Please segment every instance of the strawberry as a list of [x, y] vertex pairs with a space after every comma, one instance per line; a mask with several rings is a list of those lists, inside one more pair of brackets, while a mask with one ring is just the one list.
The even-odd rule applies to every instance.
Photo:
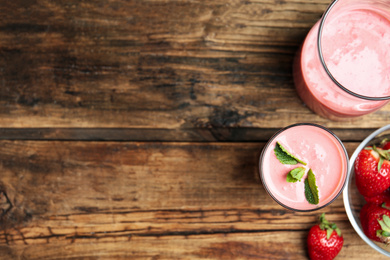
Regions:
[[344, 241], [340, 231], [337, 227], [336, 224], [328, 222], [325, 218], [325, 212], [320, 217], [320, 224], [315, 225], [310, 229], [309, 234], [307, 240], [308, 250], [309, 256], [311, 260], [332, 260], [337, 256], [341, 249]]
[[365, 197], [371, 197], [376, 196], [382, 193], [390, 187], [390, 152], [374, 146], [372, 147], [367, 147], [360, 151], [355, 161], [354, 168], [355, 169], [356, 185], [359, 192]]
[[383, 150], [389, 150], [390, 148], [390, 142], [387, 138], [385, 139], [381, 142], [381, 146]]
[[387, 189], [382, 193], [378, 195], [370, 197], [364, 197], [367, 203], [372, 203], [378, 205], [382, 205], [380, 204], [387, 203], [385, 204], [390, 205], [390, 189]]
[[362, 208], [360, 212], [360, 219], [363, 231], [367, 237], [375, 241], [381, 242], [386, 244], [390, 244], [390, 210], [383, 205], [383, 206], [372, 204], [374, 203], [366, 203]]

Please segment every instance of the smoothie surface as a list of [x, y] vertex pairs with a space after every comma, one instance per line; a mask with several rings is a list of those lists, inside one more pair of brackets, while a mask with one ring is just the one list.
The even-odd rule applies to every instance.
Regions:
[[[310, 210], [324, 205], [330, 202], [338, 195], [344, 184], [347, 172], [348, 164], [348, 160], [343, 148], [335, 137], [326, 130], [316, 126], [310, 125], [299, 125], [288, 128], [280, 133], [272, 139], [264, 152], [263, 160], [260, 163], [260, 170], [263, 176], [263, 181], [271, 195], [282, 204], [290, 208], [300, 210]], [[309, 169], [312, 169], [316, 177], [316, 182], [319, 192], [319, 205], [310, 204], [305, 198], [304, 185], [304, 180]], [[293, 165], [282, 164], [276, 157], [274, 150], [277, 141], [291, 153], [307, 164], [306, 166], [301, 164]], [[286, 181], [287, 173], [298, 166], [306, 169], [305, 174], [301, 181], [292, 183]]]

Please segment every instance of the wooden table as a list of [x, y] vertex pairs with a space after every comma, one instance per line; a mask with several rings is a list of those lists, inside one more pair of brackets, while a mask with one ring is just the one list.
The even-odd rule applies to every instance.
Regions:
[[341, 122], [330, 121], [314, 114], [301, 102], [294, 89], [291, 68], [294, 55], [309, 29], [320, 18], [330, 0], [299, 1], [197, 0], [104, 0], [86, 1], [13, 0], [3, 2], [0, 7], [0, 209], [1, 216], [0, 243], [0, 259], [307, 259], [306, 237], [309, 229], [323, 212], [343, 230], [345, 244], [337, 259], [380, 259], [384, 257], [365, 244], [355, 232], [348, 220], [341, 196], [328, 207], [312, 213], [297, 213], [282, 208], [267, 195], [258, 177], [258, 160], [261, 149], [275, 131], [290, 124], [301, 122], [318, 123], [331, 129], [341, 138], [351, 156], [359, 142], [375, 129], [390, 123], [390, 105], [363, 118]]

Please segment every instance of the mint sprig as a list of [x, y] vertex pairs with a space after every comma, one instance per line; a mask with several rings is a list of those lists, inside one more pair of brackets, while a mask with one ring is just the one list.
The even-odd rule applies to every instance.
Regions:
[[286, 177], [287, 182], [294, 183], [298, 181], [301, 181], [302, 178], [305, 173], [305, 168], [303, 167], [298, 167], [291, 170], [287, 175], [287, 179]]
[[316, 179], [314, 174], [312, 170], [310, 168], [307, 175], [307, 177], [305, 180], [305, 196], [308, 202], [311, 204], [317, 205], [319, 202], [319, 195], [318, 188], [316, 184]]
[[282, 164], [295, 165], [299, 163], [306, 165], [306, 163], [301, 160], [293, 155], [289, 152], [278, 142], [277, 141], [274, 151], [277, 158]]
[[[315, 205], [319, 204], [319, 193], [318, 188], [316, 184], [316, 178], [312, 170], [309, 169], [307, 176], [304, 182], [304, 191], [306, 199], [309, 203]], [[291, 165], [295, 165], [299, 163], [306, 166], [308, 164], [301, 160], [292, 154], [277, 141], [274, 150], [275, 155], [279, 161], [283, 164]], [[297, 182], [301, 180], [305, 174], [306, 168], [304, 167], [297, 167], [289, 171], [287, 175], [286, 180], [288, 182], [293, 183]]]

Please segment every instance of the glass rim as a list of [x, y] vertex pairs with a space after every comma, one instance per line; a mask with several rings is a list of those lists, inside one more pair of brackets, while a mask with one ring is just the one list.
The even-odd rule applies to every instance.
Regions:
[[328, 7], [324, 13], [320, 21], [317, 37], [317, 48], [319, 56], [320, 61], [324, 69], [332, 81], [341, 89], [351, 95], [358, 98], [366, 100], [375, 101], [383, 101], [388, 100], [390, 99], [390, 95], [387, 96], [373, 97], [359, 94], [350, 90], [345, 87], [333, 76], [328, 67], [326, 64], [323, 54], [322, 49], [322, 41], [321, 39], [324, 26], [326, 19], [334, 6], [340, 1], [338, 0], [334, 0]]
[[[271, 137], [263, 148], [259, 160], [259, 173], [262, 184], [266, 191], [271, 197], [275, 201], [280, 205], [290, 210], [297, 212], [309, 212], [316, 211], [325, 207], [332, 203], [342, 194], [344, 189], [346, 185], [349, 168], [349, 158], [348, 153], [344, 145], [340, 139], [329, 129], [321, 125], [313, 123], [297, 123], [285, 127], [280, 129]], [[297, 209], [284, 204], [277, 199], [273, 194], [268, 187], [264, 178], [262, 168], [265, 152], [271, 144], [272, 142], [279, 134], [288, 129], [302, 125], [318, 127], [327, 132], [333, 136], [339, 144], [344, 152], [346, 165], [345, 170], [345, 176], [342, 184], [339, 191], [337, 193], [330, 201], [325, 204], [321, 206], [310, 209]]]

